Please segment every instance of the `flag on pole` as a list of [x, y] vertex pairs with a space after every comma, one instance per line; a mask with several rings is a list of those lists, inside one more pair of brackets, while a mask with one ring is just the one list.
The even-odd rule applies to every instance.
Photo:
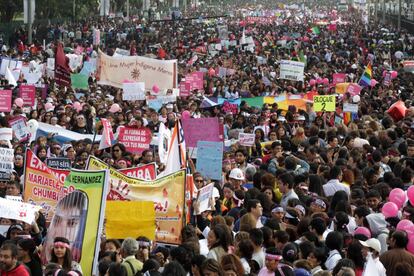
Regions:
[[317, 27], [313, 27], [309, 29], [308, 30], [309, 33], [314, 33], [312, 34], [318, 35], [320, 34], [320, 30], [319, 27], [315, 26]]
[[361, 77], [358, 83], [360, 86], [365, 87], [369, 87], [371, 86], [372, 74], [372, 68], [371, 63], [368, 63], [368, 64], [365, 69], [364, 72]]
[[63, 47], [61, 43], [58, 43], [56, 51], [55, 62], [55, 80], [58, 85], [66, 86], [70, 86], [71, 82], [71, 78], [70, 73], [71, 71], [69, 65], [69, 60], [64, 53]]
[[103, 127], [102, 137], [99, 146], [99, 150], [101, 150], [112, 146], [112, 141], [114, 140], [114, 136], [111, 124], [107, 119], [102, 118], [101, 120]]
[[158, 177], [162, 177], [169, 174], [176, 172], [186, 167], [187, 156], [186, 155], [186, 149], [183, 130], [182, 126], [180, 121], [177, 121], [171, 135], [171, 140], [168, 147], [168, 152], [166, 161], [165, 170], [160, 173]]

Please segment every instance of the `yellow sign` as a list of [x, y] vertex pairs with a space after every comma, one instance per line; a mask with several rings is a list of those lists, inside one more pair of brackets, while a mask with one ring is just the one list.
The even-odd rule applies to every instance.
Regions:
[[105, 213], [106, 222], [105, 226], [106, 232], [106, 237], [109, 239], [124, 239], [128, 237], [132, 237], [145, 236], [151, 240], [155, 240], [155, 216], [154, 203], [151, 201], [107, 201]]
[[331, 112], [335, 111], [336, 103], [336, 99], [335, 95], [317, 95], [319, 96], [314, 96], [313, 100], [314, 102], [313, 106], [315, 112]]
[[161, 243], [180, 244], [180, 233], [183, 226], [185, 216], [184, 211], [185, 200], [184, 196], [185, 190], [185, 180], [186, 178], [185, 169], [153, 181], [146, 181], [133, 178], [127, 176], [113, 168], [109, 168], [107, 164], [95, 157], [90, 156], [86, 166], [86, 170], [94, 170], [109, 169], [109, 179], [108, 184], [110, 190], [107, 197], [107, 202], [112, 201], [152, 201], [154, 205], [156, 227], [155, 240]]

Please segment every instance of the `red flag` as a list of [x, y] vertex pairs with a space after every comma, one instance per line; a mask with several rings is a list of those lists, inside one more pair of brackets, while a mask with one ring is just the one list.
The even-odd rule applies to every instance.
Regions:
[[58, 85], [66, 86], [70, 86], [71, 82], [70, 75], [71, 70], [68, 64], [69, 63], [69, 59], [65, 56], [62, 44], [58, 43], [56, 51], [55, 60], [55, 80]]

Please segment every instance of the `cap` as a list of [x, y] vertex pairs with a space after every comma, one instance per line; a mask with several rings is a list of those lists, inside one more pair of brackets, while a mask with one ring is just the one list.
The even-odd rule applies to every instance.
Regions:
[[381, 252], [381, 245], [378, 239], [374, 238], [371, 238], [366, 241], [358, 241], [365, 247], [367, 247], [376, 250], [377, 252]]
[[371, 233], [369, 229], [365, 227], [358, 227], [354, 232], [354, 236], [357, 235], [362, 235], [368, 238], [369, 240], [371, 237]]
[[243, 180], [245, 179], [242, 170], [238, 168], [233, 168], [235, 169], [232, 169], [230, 173], [229, 178], [232, 178], [238, 180]]

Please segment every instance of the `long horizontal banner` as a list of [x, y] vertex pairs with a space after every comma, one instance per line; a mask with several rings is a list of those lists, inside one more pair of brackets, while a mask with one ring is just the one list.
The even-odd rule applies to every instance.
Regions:
[[159, 87], [162, 90], [177, 88], [177, 60], [161, 60], [137, 56], [122, 56], [112, 57], [105, 54], [100, 50], [97, 65], [97, 76], [98, 84], [114, 86], [122, 89], [124, 81], [145, 82], [145, 88], [149, 90], [155, 85]]

